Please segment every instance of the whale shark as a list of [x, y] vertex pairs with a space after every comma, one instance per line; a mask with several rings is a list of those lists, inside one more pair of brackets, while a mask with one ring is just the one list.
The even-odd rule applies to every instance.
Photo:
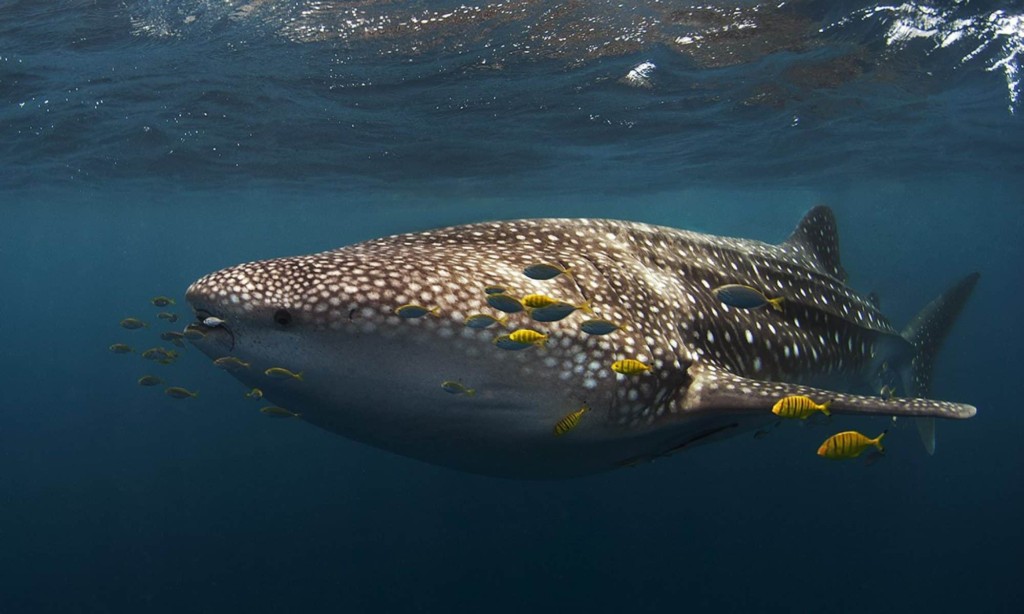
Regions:
[[[253, 366], [230, 374], [309, 423], [357, 441], [423, 461], [485, 475], [537, 479], [582, 476], [649, 461], [776, 423], [771, 407], [781, 398], [800, 394], [830, 405], [833, 414], [906, 417], [916, 420], [928, 451], [935, 452], [935, 419], [966, 419], [977, 413], [970, 404], [927, 399], [936, 354], [979, 278], [970, 273], [926, 307], [900, 332], [880, 312], [875, 298], [862, 296], [847, 286], [832, 209], [820, 205], [809, 212], [780, 245], [633, 222], [598, 219], [537, 219], [476, 223], [380, 238], [321, 253], [244, 263], [208, 274], [189, 286], [186, 296], [196, 315], [194, 342], [210, 358], [234, 356]], [[509, 298], [534, 294], [585, 307], [555, 321], [536, 321], [529, 309], [503, 315], [486, 302], [493, 286]], [[740, 308], [721, 302], [713, 289], [739, 283], [780, 300], [778, 307]], [[510, 348], [494, 340], [518, 328], [544, 334], [544, 342]], [[481, 312], [509, 318], [487, 329], [467, 326], [466, 319]], [[608, 334], [587, 334], [580, 323], [593, 317], [615, 325]], [[609, 367], [620, 360], [636, 360], [647, 369], [626, 375]], [[553, 263], [554, 277], [539, 280], [523, 273], [542, 263]], [[266, 371], [275, 367], [289, 369], [296, 377], [270, 378]], [[405, 317], [401, 307], [411, 305], [417, 317]]]

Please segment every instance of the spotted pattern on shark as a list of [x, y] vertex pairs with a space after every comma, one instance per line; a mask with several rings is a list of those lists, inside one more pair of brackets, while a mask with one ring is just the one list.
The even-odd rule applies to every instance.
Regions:
[[[367, 339], [370, 348], [401, 348], [387, 359], [415, 374], [430, 372], [433, 363], [469, 362], [464, 368], [483, 373], [453, 373], [451, 368], [423, 378], [433, 392], [439, 381], [455, 376], [493, 384], [476, 386], [478, 394], [458, 407], [429, 414], [444, 433], [462, 428], [449, 422], [469, 405], [491, 406], [518, 443], [502, 441], [494, 422], [468, 434], [497, 448], [536, 449], [538, 459], [552, 451], [534, 436], [550, 436], [552, 422], [532, 426], [532, 415], [560, 418], [584, 401], [593, 411], [568, 445], [598, 447], [651, 439], [668, 450], [691, 440], [698, 425], [701, 432], [728, 433], [769, 418], [775, 399], [791, 394], [828, 395], [836, 412], [962, 418], [974, 415], [972, 406], [915, 398], [879, 399], [871, 379], [882, 366], [903, 369], [906, 393], [912, 381], [926, 381], [931, 359], [918, 354], [938, 348], [936, 343], [914, 343], [898, 333], [872, 302], [845, 285], [833, 213], [818, 206], [803, 219], [789, 239], [777, 245], [630, 222], [592, 219], [546, 219], [480, 223], [381, 238], [318, 254], [247, 263], [209, 274], [193, 284], [187, 295], [197, 313], [218, 315], [235, 327], [240, 348], [259, 354], [287, 339], [289, 351], [308, 342], [331, 356], [329, 362], [359, 366], [344, 350]], [[494, 347], [495, 331], [465, 326], [466, 317], [477, 312], [505, 317], [487, 305], [485, 287], [499, 286], [512, 296], [540, 294], [573, 304], [589, 303], [595, 314], [574, 313], [559, 322], [533, 322], [527, 311], [508, 315], [507, 329], [530, 328], [550, 336], [546, 345], [513, 352]], [[717, 300], [712, 289], [729, 282], [747, 285], [783, 299], [782, 310], [733, 308]], [[954, 316], [941, 300], [917, 328], [941, 340]], [[326, 397], [347, 375], [335, 368], [317, 389], [317, 366], [308, 367], [310, 397]], [[571, 269], [572, 274], [539, 281], [522, 274], [525, 267], [548, 261]], [[594, 316], [622, 325], [615, 333], [596, 337], [580, 331], [581, 322]], [[652, 371], [629, 377], [611, 372], [610, 364], [626, 358], [650, 364]], [[395, 307], [411, 303], [438, 309], [438, 317], [404, 319], [394, 314]], [[395, 449], [381, 433], [361, 431], [352, 436]], [[334, 426], [333, 418], [322, 420], [326, 427], [349, 435], [364, 425]], [[535, 408], [505, 400], [529, 394]], [[410, 403], [408, 408], [420, 421], [428, 411]], [[317, 411], [302, 411], [315, 423]], [[483, 410], [467, 420], [485, 420]], [[403, 431], [397, 441], [417, 437]]]

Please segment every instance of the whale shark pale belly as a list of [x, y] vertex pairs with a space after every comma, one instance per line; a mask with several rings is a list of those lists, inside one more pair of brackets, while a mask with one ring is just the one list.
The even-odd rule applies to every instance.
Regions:
[[[970, 275], [932, 303], [901, 333], [894, 329], [874, 304], [845, 286], [834, 217], [827, 207], [810, 210], [789, 239], [779, 246], [629, 222], [591, 219], [544, 219], [474, 224], [382, 238], [318, 254], [247, 263], [212, 273], [196, 281], [186, 293], [200, 321], [213, 315], [226, 321], [222, 327], [199, 326], [208, 334], [195, 343], [212, 358], [231, 354], [255, 366], [232, 374], [317, 426], [403, 455], [479, 473], [519, 477], [557, 477], [588, 474], [642, 461], [774, 422], [771, 406], [785, 395], [805, 394], [820, 401], [830, 399], [835, 413], [918, 417], [926, 444], [934, 448], [933, 418], [970, 418], [976, 411], [969, 405], [925, 399], [935, 353], [974, 286], [978, 274]], [[536, 292], [574, 305], [589, 302], [595, 315], [578, 312], [556, 322], [536, 322], [526, 311], [509, 315], [508, 330], [468, 328], [466, 317], [477, 312], [504, 315], [488, 307], [484, 286], [500, 286], [516, 298]], [[725, 284], [744, 284], [783, 300], [783, 308], [738, 309], [722, 303], [711, 290]], [[546, 345], [511, 352], [493, 344], [495, 336], [516, 328], [530, 328], [550, 335]], [[556, 263], [572, 271], [547, 280], [527, 278], [523, 268], [540, 263]], [[607, 335], [586, 335], [579, 323], [593, 316], [618, 324], [620, 329]], [[636, 359], [653, 369], [627, 377], [608, 368], [620, 359]], [[552, 427], [584, 404], [590, 408], [569, 432], [557, 437]], [[437, 315], [403, 319], [394, 310], [409, 303], [438, 309]], [[262, 371], [277, 365], [302, 373], [304, 379], [268, 379]], [[456, 382], [474, 394], [449, 394], [441, 382]], [[883, 383], [897, 390], [888, 401], [877, 395]]]

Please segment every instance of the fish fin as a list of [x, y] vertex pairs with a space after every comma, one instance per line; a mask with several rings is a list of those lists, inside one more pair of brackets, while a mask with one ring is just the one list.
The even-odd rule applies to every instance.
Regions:
[[295, 379], [301, 382], [302, 381], [304, 381], [303, 374], [303, 372], [299, 372], [295, 374]]
[[[938, 353], [953, 324], [969, 298], [981, 274], [975, 272], [963, 278], [952, 287], [924, 307], [903, 330], [901, 334], [913, 347], [914, 356], [910, 363], [909, 381], [904, 381], [904, 387], [911, 395], [922, 396], [929, 395], [934, 364]], [[918, 419], [916, 425], [921, 440], [929, 455], [933, 455], [936, 447], [936, 426], [934, 420]]]
[[832, 402], [831, 398], [822, 404], [822, 412], [826, 416], [831, 417], [831, 413], [830, 409]]
[[936, 423], [934, 418], [918, 418], [914, 420], [921, 441], [929, 455], [935, 455], [937, 441], [936, 438]]
[[499, 318], [496, 319], [496, 322], [500, 325], [504, 327], [507, 327], [508, 319], [509, 321], [509, 317], [507, 314], [506, 316]]
[[903, 330], [901, 334], [914, 348], [915, 354], [912, 363], [910, 394], [925, 395], [929, 394], [933, 367], [936, 356], [953, 324], [972, 292], [981, 274], [975, 272], [965, 277], [944, 293], [924, 307]]
[[589, 301], [585, 301], [576, 307], [581, 310], [586, 314], [593, 315], [594, 313]]
[[846, 273], [840, 262], [839, 244], [837, 226], [833, 211], [828, 206], [817, 206], [810, 210], [801, 220], [791, 235], [782, 245], [787, 248], [800, 252], [821, 271], [841, 281], [846, 281]]
[[830, 412], [840, 414], [933, 417], [956, 419], [965, 419], [975, 416], [976, 408], [970, 405], [920, 398], [910, 398], [902, 397], [886, 401], [878, 397], [842, 393], [782, 382], [769, 382], [741, 377], [723, 369], [704, 364], [694, 364], [688, 371], [693, 380], [686, 390], [686, 397], [683, 403], [684, 410], [744, 413], [771, 413], [773, 405], [779, 398], [801, 395], [816, 399], [825, 398], [830, 400]]
[[784, 297], [775, 297], [777, 298], [768, 299], [768, 303], [771, 308], [779, 312], [783, 312], [784, 311], [783, 307]]
[[[887, 429], [880, 434], [880, 435], [875, 438], [872, 442], [878, 451], [884, 454], [885, 450], [881, 442], [884, 437], [887, 433]], [[934, 419], [931, 420], [934, 421]]]
[[440, 306], [436, 306], [434, 307], [429, 309], [428, 312], [429, 313], [435, 317], [440, 317]]

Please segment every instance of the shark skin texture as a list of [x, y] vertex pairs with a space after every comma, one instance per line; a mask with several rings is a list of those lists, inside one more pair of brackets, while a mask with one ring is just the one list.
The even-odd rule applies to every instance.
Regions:
[[[919, 421], [925, 446], [934, 452], [934, 419], [968, 419], [977, 412], [971, 405], [926, 399], [935, 355], [978, 279], [971, 273], [925, 308], [901, 334], [881, 313], [873, 296], [863, 297], [845, 285], [834, 214], [824, 206], [813, 208], [782, 244], [710, 235], [632, 222], [596, 219], [539, 219], [471, 224], [381, 238], [322, 253], [239, 264], [201, 277], [186, 291], [203, 337], [192, 342], [212, 358], [235, 356], [254, 367], [230, 373], [249, 387], [260, 387], [270, 402], [300, 414], [302, 420], [357, 441], [420, 460], [485, 475], [542, 479], [587, 475], [659, 458], [686, 448], [756, 430], [777, 420], [770, 410], [778, 399], [795, 394], [830, 403], [832, 413], [911, 417]], [[513, 299], [537, 293], [573, 306], [587, 304], [593, 313], [578, 309], [555, 321], [534, 321], [529, 309], [507, 314], [490, 307], [484, 289], [496, 286]], [[779, 304], [750, 309], [725, 305], [712, 290], [729, 283], [750, 286]], [[534, 330], [548, 337], [524, 348], [494, 339], [518, 329]], [[611, 364], [630, 358], [651, 368], [629, 376], [611, 370]], [[580, 324], [595, 317], [618, 326], [608, 334], [587, 334]], [[509, 321], [486, 328], [467, 327], [466, 318], [482, 313]], [[523, 270], [546, 262], [554, 277], [533, 280]], [[281, 366], [303, 376], [272, 380], [264, 371]], [[570, 429], [555, 434], [554, 426], [584, 407]], [[895, 393], [879, 396], [883, 385]]]

